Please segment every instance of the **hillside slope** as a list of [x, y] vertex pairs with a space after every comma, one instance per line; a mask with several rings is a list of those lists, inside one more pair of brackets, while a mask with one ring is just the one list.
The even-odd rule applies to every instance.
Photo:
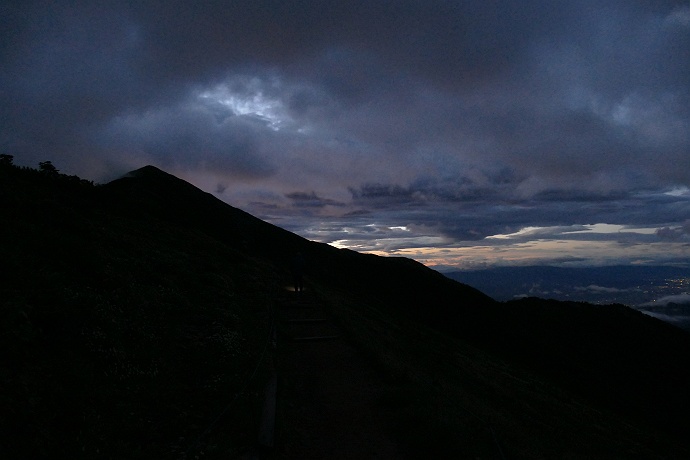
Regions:
[[309, 279], [363, 305], [373, 305], [376, 310], [393, 319], [418, 322], [496, 354], [500, 358], [516, 363], [545, 378], [596, 403], [641, 422], [682, 436], [688, 428], [687, 416], [690, 400], [685, 388], [690, 384], [690, 373], [684, 363], [690, 355], [689, 334], [623, 306], [602, 307], [579, 303], [554, 302], [532, 299], [499, 304], [475, 289], [456, 282], [409, 259], [381, 257], [336, 249], [326, 245], [307, 241], [277, 227], [270, 225], [228, 205], [155, 168], [147, 167], [135, 172], [133, 180], [123, 179], [106, 187], [123, 187], [140, 204], [144, 196], [157, 196], [150, 205], [142, 204], [149, 216], [154, 215], [167, 222], [190, 224], [245, 253], [269, 261], [288, 275], [289, 264], [295, 252], [301, 251], [309, 262]]
[[[426, 303], [429, 288], [438, 300], [479, 305], [494, 303], [492, 299], [473, 288], [450, 280], [438, 273], [412, 260], [403, 258], [383, 258], [335, 248], [328, 245], [309, 241], [292, 233], [267, 223], [231, 206], [177, 178], [148, 165], [102, 187], [106, 199], [122, 213], [156, 219], [166, 224], [197, 229], [250, 257], [268, 261], [288, 272], [291, 267], [291, 262], [297, 252], [304, 254], [310, 276], [350, 292], [362, 292], [384, 300], [390, 304], [398, 304], [400, 309], [419, 310], [418, 306]], [[434, 304], [424, 308], [435, 309]]]
[[[409, 427], [432, 423], [450, 453], [457, 451], [461, 436], [470, 436], [477, 422], [468, 413], [481, 415], [513, 458], [538, 458], [566, 452], [624, 458], [630, 452], [663, 458], [687, 451], [690, 337], [684, 332], [622, 306], [606, 307], [531, 299], [499, 304], [475, 289], [452, 280], [409, 259], [376, 257], [312, 242], [260, 220], [150, 165], [103, 186], [15, 167], [0, 168], [0, 240], [2, 319], [0, 453], [4, 458], [79, 454], [89, 458], [100, 452], [127, 457], [179, 457], [198, 452], [197, 445], [223, 445], [222, 452], [238, 454], [249, 445], [260, 402], [256, 398], [270, 360], [266, 349], [275, 295], [290, 282], [290, 261], [298, 250], [306, 257], [308, 289], [322, 297], [351, 339], [390, 380], [390, 403], [407, 424], [400, 437], [413, 440]], [[222, 418], [223, 430], [208, 430], [210, 424], [230, 401], [242, 416]], [[233, 433], [232, 439], [217, 440], [217, 432]]]

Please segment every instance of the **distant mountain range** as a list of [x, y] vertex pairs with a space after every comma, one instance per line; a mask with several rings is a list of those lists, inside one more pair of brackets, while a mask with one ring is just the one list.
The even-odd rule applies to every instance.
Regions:
[[[252, 411], [261, 407], [259, 383], [242, 388], [237, 379], [272, 352], [264, 344], [272, 323], [270, 306], [291, 282], [290, 265], [297, 251], [305, 257], [307, 287], [337, 314], [350, 339], [389, 380], [390, 396], [401, 416], [412, 420], [406, 431], [393, 420], [390, 427], [404, 445], [420, 427], [433, 427], [434, 444], [444, 456], [479, 452], [473, 436], [478, 412], [493, 425], [490, 439], [499, 439], [507, 458], [688, 457], [690, 424], [690, 334], [624, 305], [606, 306], [530, 298], [502, 302], [491, 286], [505, 282], [497, 278], [489, 282], [469, 277], [461, 284], [410, 259], [377, 257], [312, 242], [256, 218], [153, 166], [144, 167], [108, 184], [98, 186], [75, 177], [17, 167], [0, 162], [0, 348], [0, 458], [187, 457], [190, 439], [201, 439], [228, 394], [238, 394], [240, 409], [230, 412], [218, 434], [203, 450], [239, 454], [251, 441]], [[524, 286], [546, 286], [546, 276], [535, 271], [524, 279]], [[624, 287], [580, 274], [585, 286]]]
[[505, 301], [528, 297], [536, 297], [567, 301], [587, 302], [602, 305], [618, 303], [627, 305], [686, 329], [690, 330], [690, 267], [656, 266], [619, 266], [574, 268], [543, 266], [526, 266], [524, 267], [499, 267], [482, 270], [447, 272], [447, 276], [454, 280], [472, 285], [496, 300]]
[[516, 267], [499, 267], [481, 270], [449, 272], [445, 274], [453, 279], [473, 285], [497, 300], [502, 301], [528, 296], [598, 303], [622, 303], [633, 306], [659, 300], [665, 297], [690, 291], [690, 267], [652, 266], [617, 266], [574, 268], [543, 266], [518, 266]]

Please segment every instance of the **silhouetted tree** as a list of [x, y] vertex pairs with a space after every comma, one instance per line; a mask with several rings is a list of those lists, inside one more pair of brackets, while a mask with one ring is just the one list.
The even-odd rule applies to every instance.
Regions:
[[8, 167], [13, 166], [13, 156], [8, 154], [0, 154], [0, 167]]
[[52, 175], [57, 175], [59, 171], [52, 163], [51, 161], [45, 161], [43, 162], [39, 162], [39, 170], [42, 172]]

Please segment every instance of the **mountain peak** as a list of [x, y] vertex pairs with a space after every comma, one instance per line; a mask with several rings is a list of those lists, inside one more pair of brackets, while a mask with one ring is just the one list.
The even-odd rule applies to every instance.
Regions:
[[153, 189], [160, 193], [167, 194], [176, 193], [194, 193], [198, 194], [203, 192], [193, 185], [175, 176], [152, 165], [146, 165], [146, 166], [136, 169], [127, 173], [120, 178], [113, 181], [108, 184], [110, 186], [122, 186], [125, 184], [136, 184], [136, 187], [144, 187], [149, 190]]
[[123, 177], [143, 178], [148, 177], [175, 177], [152, 165], [146, 165], [146, 166], [136, 169], [125, 174]]

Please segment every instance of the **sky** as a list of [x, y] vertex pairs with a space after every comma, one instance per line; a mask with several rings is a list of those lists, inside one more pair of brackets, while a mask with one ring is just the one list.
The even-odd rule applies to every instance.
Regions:
[[15, 155], [15, 164], [36, 167], [39, 161], [51, 161], [62, 172], [103, 183], [151, 163], [258, 217], [313, 240], [374, 254], [411, 257], [439, 270], [486, 268], [499, 265], [548, 265], [688, 264], [690, 260], [690, 3], [664, 0], [520, 1], [353, 0], [349, 1], [61, 1], [1, 0], [0, 5], [0, 153]]

